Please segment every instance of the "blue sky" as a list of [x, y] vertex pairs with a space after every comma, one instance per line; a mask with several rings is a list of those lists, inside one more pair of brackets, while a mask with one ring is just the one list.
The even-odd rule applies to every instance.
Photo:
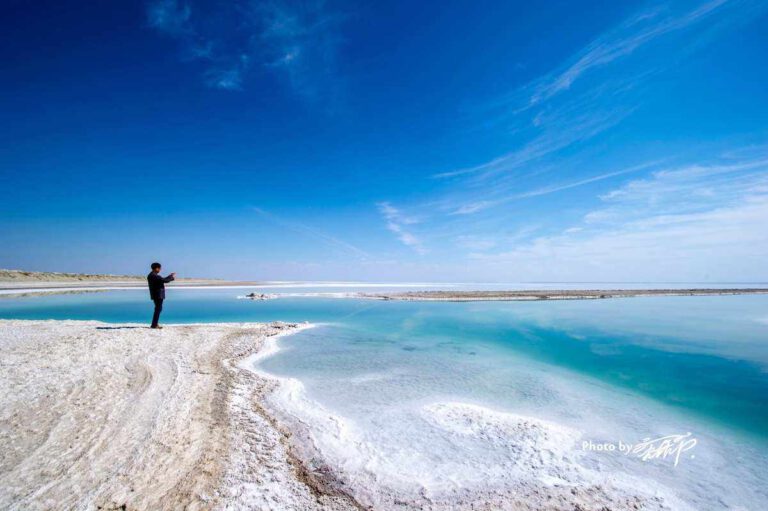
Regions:
[[218, 2], [159, 0], [147, 2], [12, 2], [0, 23], [0, 187], [0, 267], [39, 270], [142, 273], [153, 259], [181, 275], [258, 279], [326, 279], [404, 281], [768, 281], [768, 30], [768, 5], [754, 0], [667, 2], [352, 2], [328, 1]]

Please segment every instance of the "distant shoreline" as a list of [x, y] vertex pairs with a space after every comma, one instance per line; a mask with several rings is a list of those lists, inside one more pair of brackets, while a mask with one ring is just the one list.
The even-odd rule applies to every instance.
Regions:
[[[349, 291], [327, 291], [271, 293], [269, 298], [304, 297], [327, 298], [350, 298], [401, 301], [431, 301], [454, 302], [500, 301], [582, 300], [652, 296], [711, 296], [761, 294], [768, 294], [768, 287], [764, 283], [740, 284], [733, 287], [716, 288], [702, 282], [702, 287], [670, 288], [610, 289], [513, 289], [518, 285], [522, 286], [526, 283], [510, 284], [509, 290], [470, 290], [444, 289], [460, 286], [467, 287], [476, 285], [480, 288], [486, 284], [456, 283], [428, 283], [424, 282], [402, 283], [360, 282], [243, 281], [200, 278], [179, 278], [170, 286], [177, 289], [208, 289], [319, 288], [349, 288]], [[70, 293], [141, 289], [146, 287], [145, 276], [107, 275], [25, 271], [0, 269], [0, 296], [15, 297]], [[404, 291], [360, 292], [353, 288], [410, 288], [414, 291]], [[764, 286], [760, 287], [738, 287], [741, 286]]]
[[[0, 290], [26, 288], [32, 289], [42, 287], [55, 289], [60, 288], [105, 286], [118, 287], [140, 287], [146, 285], [146, 276], [142, 275], [87, 274], [81, 273], [47, 272], [41, 272], [18, 270], [0, 269]], [[228, 283], [228, 281], [216, 279], [190, 278], [177, 279], [178, 285], [212, 285]]]
[[456, 302], [491, 301], [528, 301], [551, 300], [581, 300], [619, 298], [647, 296], [709, 296], [759, 294], [768, 294], [768, 288], [689, 288], [687, 289], [644, 289], [622, 290], [521, 290], [499, 291], [421, 291], [397, 293], [358, 293], [357, 297], [371, 299], [401, 301], [433, 301]]
[[[758, 295], [768, 294], [768, 288], [687, 288], [683, 289], [579, 289], [476, 291], [443, 290], [392, 292], [309, 292], [269, 293], [269, 299], [293, 298], [325, 298], [394, 301], [469, 302], [496, 301], [595, 300], [615, 298], [677, 296], [713, 296]], [[64, 283], [41, 282], [35, 283], [19, 283], [15, 285], [0, 282], [0, 298], [14, 298], [61, 294], [71, 294], [126, 290], [140, 290], [146, 287], [144, 282], [128, 283], [124, 282]], [[258, 289], [271, 286], [267, 283], [187, 280], [182, 282], [175, 282], [171, 287], [180, 290], [221, 289]], [[237, 298], [247, 298], [246, 294]]]
[[[134, 281], [93, 281], [71, 282], [50, 281], [14, 282], [0, 281], [0, 291], [14, 291], [33, 292], [37, 290], [83, 290], [139, 289], [147, 287], [146, 279]], [[176, 287], [259, 287], [266, 285], [258, 282], [236, 282], [196, 279], [177, 279], [171, 286]]]

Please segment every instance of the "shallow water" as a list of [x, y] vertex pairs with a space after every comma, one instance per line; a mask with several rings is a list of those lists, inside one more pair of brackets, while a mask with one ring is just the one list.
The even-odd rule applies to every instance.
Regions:
[[[568, 468], [554, 448], [552, 463], [509, 464], [526, 456], [503, 441], [510, 414], [544, 420], [560, 443], [574, 442], [571, 455], [585, 470], [636, 487], [673, 493], [696, 508], [721, 509], [742, 505], [751, 510], [767, 507], [768, 469], [768, 296], [657, 297], [580, 301], [446, 303], [425, 302], [385, 302], [348, 299], [290, 298], [259, 302], [235, 299], [243, 290], [170, 290], [163, 318], [166, 323], [281, 320], [318, 322], [318, 327], [280, 340], [281, 351], [260, 362], [259, 369], [295, 381], [300, 392], [284, 396], [284, 408], [315, 428], [317, 446], [353, 479], [377, 474], [377, 483], [406, 491], [421, 487], [433, 492], [509, 478], [518, 470], [535, 471], [538, 478], [559, 478]], [[94, 319], [111, 322], [145, 322], [151, 313], [151, 303], [142, 289], [0, 300], [0, 317], [34, 319]], [[682, 455], [677, 467], [672, 458], [642, 461], [635, 456], [583, 450], [581, 442], [635, 443], [645, 438], [691, 432], [699, 444]], [[712, 492], [723, 497], [713, 503]]]

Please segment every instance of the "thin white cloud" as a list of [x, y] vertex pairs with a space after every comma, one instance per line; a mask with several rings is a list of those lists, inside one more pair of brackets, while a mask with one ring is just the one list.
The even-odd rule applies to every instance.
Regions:
[[577, 113], [571, 108], [569, 113], [555, 120], [550, 121], [545, 128], [529, 142], [519, 149], [493, 159], [485, 163], [471, 167], [439, 173], [433, 177], [439, 178], [449, 178], [480, 173], [482, 177], [488, 177], [499, 173], [512, 171], [552, 154], [576, 143], [592, 138], [617, 124], [634, 110], [625, 106], [613, 108], [603, 113], [595, 103], [590, 102], [590, 106], [584, 105], [583, 111]]
[[379, 210], [386, 222], [387, 229], [395, 234], [400, 242], [414, 250], [418, 254], [423, 255], [428, 252], [420, 239], [403, 226], [418, 223], [417, 219], [405, 215], [398, 209], [387, 202], [382, 202], [377, 205]]
[[160, 0], [155, 2], [150, 3], [147, 8], [147, 17], [149, 25], [154, 28], [172, 35], [181, 35], [189, 32], [190, 28], [188, 25], [191, 13], [189, 6], [181, 3], [176, 0]]
[[450, 215], [467, 215], [479, 212], [490, 208], [494, 206], [500, 204], [498, 200], [494, 201], [480, 200], [481, 201], [471, 202], [460, 206], [450, 213]]
[[494, 200], [483, 200], [462, 205], [450, 213], [450, 215], [466, 215], [475, 213], [510, 202], [516, 200], [546, 195], [578, 187], [619, 176], [646, 170], [653, 166], [658, 165], [659, 161], [655, 161], [633, 166], [628, 168], [593, 176], [568, 183], [552, 185], [538, 188], [524, 192], [514, 194]]
[[371, 255], [367, 252], [337, 237], [328, 234], [319, 230], [298, 222], [290, 221], [284, 219], [276, 215], [255, 206], [252, 210], [273, 223], [289, 229], [300, 234], [306, 235], [322, 242], [329, 246], [339, 249], [356, 256], [362, 260], [367, 260], [371, 259]]
[[243, 77], [249, 66], [249, 60], [247, 56], [242, 56], [239, 63], [232, 64], [230, 68], [212, 68], [206, 71], [205, 76], [207, 85], [218, 89], [235, 91], [242, 90], [243, 84]]
[[753, 160], [705, 165], [697, 164], [679, 168], [656, 171], [648, 178], [631, 181], [624, 186], [605, 194], [600, 197], [603, 201], [621, 203], [639, 202], [658, 205], [664, 201], [672, 201], [679, 207], [691, 198], [702, 197], [708, 199], [721, 200], [756, 190], [756, 185], [767, 180], [768, 159], [758, 158]]
[[540, 103], [571, 87], [573, 83], [585, 73], [595, 67], [606, 65], [616, 60], [630, 55], [639, 48], [666, 34], [686, 28], [711, 16], [716, 16], [719, 8], [731, 0], [712, 0], [680, 13], [675, 13], [664, 16], [659, 7], [636, 14], [616, 29], [600, 37], [581, 51], [573, 63], [564, 70], [541, 80], [528, 100], [531, 105]]
[[266, 65], [278, 72], [282, 72], [287, 78], [294, 90], [305, 96], [315, 96], [328, 88], [328, 82], [336, 79], [335, 70], [336, 51], [340, 41], [336, 28], [344, 18], [337, 13], [328, 11], [324, 2], [318, 0], [297, 5], [284, 2], [273, 2], [264, 4], [258, 9], [265, 23], [260, 37], [265, 47]]
[[472, 255], [490, 267], [513, 267], [536, 278], [578, 278], [590, 280], [745, 280], [768, 277], [765, 261], [768, 256], [768, 169], [768, 159], [758, 159], [727, 164], [692, 165], [656, 172], [647, 178], [630, 182], [602, 196], [606, 207], [592, 211], [581, 222], [553, 235], [541, 236], [506, 251]]
[[[439, 178], [468, 178], [479, 180], [519, 171], [595, 138], [627, 119], [644, 101], [644, 89], [654, 76], [674, 65], [696, 48], [700, 47], [710, 38], [703, 36], [714, 27], [734, 27], [738, 22], [761, 15], [766, 7], [756, 0], [711, 0], [704, 2], [687, 2], [683, 8], [672, 5], [660, 5], [637, 13], [614, 28], [596, 38], [556, 71], [539, 77], [505, 96], [494, 101], [481, 110], [484, 125], [501, 126], [512, 125], [519, 141], [514, 150], [479, 164], [434, 174]], [[664, 40], [668, 47], [643, 56], [642, 61], [624, 62], [640, 48]], [[598, 74], [591, 80], [586, 78], [590, 71], [603, 66], [611, 68], [610, 79]], [[584, 79], [583, 87], [572, 88], [575, 82]], [[685, 38], [673, 38], [672, 33], [684, 33]]]
[[558, 184], [544, 187], [519, 194], [515, 198], [525, 198], [545, 195], [577, 187], [618, 176], [637, 172], [642, 170], [646, 170], [650, 167], [658, 164], [656, 161], [647, 163], [620, 170], [593, 176], [565, 184]]
[[[664, 276], [681, 280], [730, 274], [722, 263], [744, 262], [742, 275], [766, 275], [757, 261], [766, 254], [766, 198], [768, 184], [764, 145], [729, 151], [717, 162], [661, 170], [594, 198], [602, 203], [584, 216], [578, 224], [562, 226], [559, 219], [550, 224], [546, 213], [535, 221], [542, 226], [535, 236], [510, 241], [500, 231], [520, 226], [530, 214], [512, 202], [560, 193], [657, 167], [658, 161], [584, 177], [584, 163], [593, 161], [595, 139], [626, 119], [644, 102], [651, 79], [709, 40], [715, 28], [731, 28], [765, 10], [752, 0], [720, 0], [696, 3], [694, 7], [674, 12], [666, 8], [642, 12], [601, 37], [576, 55], [574, 62], [521, 88], [482, 113], [498, 128], [499, 115], [513, 124], [516, 149], [481, 164], [435, 175], [447, 179], [443, 194], [417, 208], [428, 212], [430, 240], [451, 239], [484, 263], [478, 272], [489, 271], [485, 278], [541, 279], [610, 278], [621, 280]], [[648, 46], [666, 36], [663, 51], [645, 52], [631, 63], [627, 57], [643, 46]], [[529, 182], [541, 183], [544, 175], [558, 172], [560, 176], [543, 186], [524, 186]], [[604, 73], [588, 73], [601, 66], [612, 66], [609, 81]], [[498, 242], [492, 248], [483, 243], [484, 238]], [[569, 180], [566, 175], [577, 168], [578, 172]]]
[[768, 200], [763, 198], [746, 201], [742, 204], [694, 214], [650, 218], [644, 223], [622, 225], [612, 230], [573, 231], [557, 236], [539, 238], [514, 250], [493, 255], [474, 256], [490, 267], [515, 268], [519, 275], [527, 275], [535, 279], [541, 278], [571, 280], [693, 281], [720, 280], [732, 281], [758, 279], [768, 279], [764, 262], [768, 256], [768, 236], [764, 227], [768, 221]]
[[297, 3], [282, 1], [263, 3], [224, 3], [208, 4], [195, 0], [152, 0], [147, 7], [147, 22], [150, 27], [179, 41], [184, 60], [201, 62], [205, 67], [203, 74], [205, 83], [212, 88], [234, 91], [243, 89], [251, 72], [260, 66], [286, 78], [293, 90], [303, 96], [312, 97], [328, 92], [335, 79], [335, 57], [338, 40], [336, 32], [341, 17], [326, 10], [325, 2], [319, 0]]
[[481, 252], [489, 250], [497, 246], [497, 240], [486, 237], [471, 235], [460, 235], [455, 238], [455, 243], [459, 246], [475, 252]]

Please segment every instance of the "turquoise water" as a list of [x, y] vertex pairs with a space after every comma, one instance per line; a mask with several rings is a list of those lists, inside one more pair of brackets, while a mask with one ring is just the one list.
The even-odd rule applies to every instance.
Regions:
[[[482, 352], [509, 352], [578, 372], [760, 436], [768, 436], [768, 296], [663, 297], [584, 301], [444, 303], [424, 302], [389, 302], [328, 298], [289, 298], [265, 301], [236, 300], [240, 290], [172, 290], [162, 318], [167, 323], [272, 321], [276, 320], [333, 324], [307, 336], [337, 337], [353, 344], [358, 337], [398, 346], [404, 355], [419, 350], [455, 352], [468, 358]], [[143, 290], [122, 290], [93, 293], [0, 299], [0, 318], [98, 320], [108, 322], [146, 322], [151, 315], [151, 304]]]
[[[320, 326], [280, 340], [281, 351], [260, 363], [260, 370], [301, 381], [309, 400], [356, 425], [367, 451], [402, 453], [423, 449], [418, 459], [375, 459], [378, 467], [442, 463], [453, 468], [442, 481], [465, 480], [481, 461], [500, 454], [477, 443], [462, 445], [462, 459], [447, 462], [442, 450], [456, 450], [456, 440], [441, 436], [416, 412], [434, 402], [461, 402], [548, 420], [580, 431], [583, 438], [599, 441], [627, 441], [689, 431], [699, 439], [696, 457], [673, 469], [668, 462], [650, 464], [616, 456], [584, 454], [584, 463], [657, 482], [696, 507], [706, 498], [701, 481], [730, 495], [716, 509], [742, 505], [750, 509], [768, 502], [765, 492], [768, 457], [768, 296], [658, 297], [580, 301], [450, 303], [374, 301], [332, 298], [284, 298], [267, 301], [237, 300], [241, 290], [170, 290], [163, 319], [167, 323], [273, 321], [309, 321]], [[143, 289], [95, 293], [0, 299], [0, 318], [37, 319], [91, 319], [109, 322], [148, 322], [152, 306]]]

